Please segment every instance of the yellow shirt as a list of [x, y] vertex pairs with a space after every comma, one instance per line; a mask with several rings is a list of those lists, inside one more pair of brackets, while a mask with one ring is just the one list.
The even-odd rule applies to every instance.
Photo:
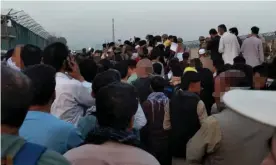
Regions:
[[164, 43], [165, 47], [167, 47], [171, 45], [171, 41], [170, 40], [166, 40]]

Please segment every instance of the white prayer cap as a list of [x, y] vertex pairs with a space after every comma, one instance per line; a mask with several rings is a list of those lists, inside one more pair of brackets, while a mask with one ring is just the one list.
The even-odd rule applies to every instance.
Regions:
[[276, 127], [276, 119], [275, 121], [276, 114], [276, 110], [275, 106], [276, 106], [276, 93], [275, 91], [271, 91], [249, 90], [241, 90], [235, 89], [237, 90], [231, 90], [225, 93], [223, 97], [223, 100], [227, 107], [247, 117], [255, 120], [261, 123]]
[[199, 51], [199, 55], [203, 55], [207, 53], [206, 52], [205, 49], [200, 49]]

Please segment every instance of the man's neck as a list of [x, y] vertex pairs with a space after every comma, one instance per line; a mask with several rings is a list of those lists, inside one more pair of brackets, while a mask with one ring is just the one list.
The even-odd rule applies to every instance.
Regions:
[[14, 127], [9, 126], [1, 124], [1, 134], [17, 135], [19, 134], [19, 129]]
[[34, 105], [30, 106], [29, 111], [37, 111], [41, 112], [50, 113], [50, 111], [51, 105], [47, 105], [49, 104], [45, 105]]

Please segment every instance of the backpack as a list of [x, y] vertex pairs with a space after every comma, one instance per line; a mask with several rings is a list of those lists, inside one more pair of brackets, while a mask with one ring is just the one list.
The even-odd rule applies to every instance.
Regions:
[[[41, 146], [37, 144], [26, 142], [20, 149], [13, 158], [11, 161], [8, 156], [3, 164], [8, 165], [37, 165], [37, 163], [41, 156], [46, 150], [46, 147], [42, 146]], [[2, 165], [2, 160], [1, 163]]]

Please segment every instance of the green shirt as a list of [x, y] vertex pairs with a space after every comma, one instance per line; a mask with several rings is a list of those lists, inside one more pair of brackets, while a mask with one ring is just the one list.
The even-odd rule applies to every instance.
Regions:
[[137, 75], [138, 74], [133, 74], [128, 78], [127, 82], [130, 84], [138, 78]]
[[[1, 158], [5, 158], [7, 156], [15, 157], [16, 154], [24, 144], [25, 142], [26, 141], [22, 138], [18, 136], [10, 135], [6, 134], [2, 134], [1, 137]], [[70, 164], [63, 156], [56, 152], [51, 150], [46, 150], [41, 156], [37, 164], [38, 165], [70, 165]]]

